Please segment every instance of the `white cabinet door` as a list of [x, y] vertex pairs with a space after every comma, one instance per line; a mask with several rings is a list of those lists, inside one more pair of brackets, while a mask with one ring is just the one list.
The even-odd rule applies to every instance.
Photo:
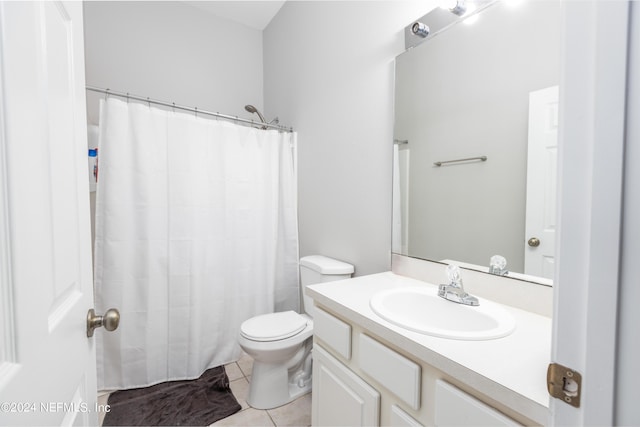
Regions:
[[313, 369], [312, 416], [312, 426], [374, 426], [379, 425], [380, 401], [380, 394], [336, 359], [318, 345], [315, 345], [313, 351], [314, 362]]
[[92, 339], [86, 338], [86, 313], [93, 305], [89, 215], [89, 192], [86, 168], [87, 157], [82, 9], [82, 2], [0, 2], [0, 405], [0, 425], [97, 425], [95, 352]]
[[394, 404], [391, 406], [390, 423], [391, 426], [400, 427], [423, 427], [423, 425], [416, 420], [398, 406]]

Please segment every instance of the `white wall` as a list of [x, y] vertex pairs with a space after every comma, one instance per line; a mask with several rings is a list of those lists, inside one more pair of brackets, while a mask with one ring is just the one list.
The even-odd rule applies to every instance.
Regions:
[[264, 32], [265, 108], [269, 116], [278, 115], [284, 123], [293, 125], [299, 134], [299, 208], [300, 250], [302, 256], [317, 253], [344, 260], [356, 265], [356, 275], [364, 275], [391, 269], [391, 212], [394, 57], [404, 50], [404, 27], [433, 8], [436, 1], [346, 1], [336, 2], [314, 1], [288, 1]]
[[[203, 12], [191, 6], [178, 2], [89, 2], [84, 3], [86, 82], [90, 85], [145, 96], [232, 115], [251, 118], [251, 114], [244, 111], [244, 104], [253, 104], [260, 110], [263, 106], [262, 32]], [[88, 97], [89, 123], [98, 124], [98, 96], [90, 93]]]

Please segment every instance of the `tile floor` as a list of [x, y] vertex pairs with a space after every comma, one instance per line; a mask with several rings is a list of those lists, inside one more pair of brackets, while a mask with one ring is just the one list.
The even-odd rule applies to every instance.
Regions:
[[[241, 410], [235, 414], [216, 422], [211, 426], [241, 426], [252, 427], [256, 426], [277, 427], [300, 426], [306, 427], [311, 425], [311, 393], [307, 394], [283, 406], [268, 410], [259, 410], [252, 408], [246, 403], [253, 362], [252, 358], [244, 354], [237, 362], [225, 365], [226, 373], [229, 378], [231, 390], [241, 406]], [[105, 393], [98, 397], [98, 402], [103, 405], [107, 404], [108, 394]], [[101, 427], [105, 414], [101, 412], [99, 420]]]
[[258, 410], [250, 407], [246, 402], [253, 361], [248, 355], [243, 355], [239, 361], [225, 366], [230, 382], [231, 389], [242, 408], [238, 413], [214, 423], [213, 426], [266, 426], [270, 427], [301, 426], [311, 426], [311, 393], [307, 394], [283, 406], [268, 410]]

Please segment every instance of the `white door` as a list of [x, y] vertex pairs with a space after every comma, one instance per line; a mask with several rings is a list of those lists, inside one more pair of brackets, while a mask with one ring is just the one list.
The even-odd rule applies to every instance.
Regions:
[[82, 8], [82, 2], [0, 2], [0, 367], [0, 425], [96, 425], [96, 375], [94, 342], [86, 334], [87, 310], [93, 306], [87, 165]]
[[[564, 26], [560, 113], [558, 238], [556, 275], [554, 279], [554, 305], [551, 361], [578, 371], [582, 375], [579, 408], [568, 404], [565, 399], [550, 399], [550, 426], [596, 425], [619, 425], [616, 414], [621, 397], [636, 402], [635, 395], [625, 397], [616, 395], [616, 373], [630, 379], [635, 388], [638, 375], [637, 363], [634, 359], [634, 371], [620, 371], [617, 362], [618, 323], [624, 321], [618, 312], [623, 176], [626, 107], [628, 100], [638, 96], [638, 92], [627, 91], [627, 82], [637, 75], [627, 71], [627, 55], [630, 50], [630, 25], [637, 26], [639, 22], [629, 18], [629, 7], [636, 8], [637, 2], [567, 1], [562, 4]], [[637, 342], [637, 325], [633, 325]], [[626, 120], [637, 120], [630, 116]]]
[[553, 279], [554, 273], [556, 218], [557, 148], [558, 134], [558, 98], [559, 94], [558, 85], [529, 93], [529, 115], [527, 181], [525, 241], [524, 248], [525, 274]]

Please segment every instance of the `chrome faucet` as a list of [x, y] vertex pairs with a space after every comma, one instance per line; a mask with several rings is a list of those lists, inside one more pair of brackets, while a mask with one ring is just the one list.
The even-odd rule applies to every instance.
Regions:
[[477, 298], [468, 294], [464, 290], [459, 266], [453, 264], [449, 264], [446, 270], [449, 281], [448, 285], [443, 284], [439, 285], [438, 297], [439, 296], [450, 301], [466, 305], [474, 306], [478, 306], [479, 302]]

